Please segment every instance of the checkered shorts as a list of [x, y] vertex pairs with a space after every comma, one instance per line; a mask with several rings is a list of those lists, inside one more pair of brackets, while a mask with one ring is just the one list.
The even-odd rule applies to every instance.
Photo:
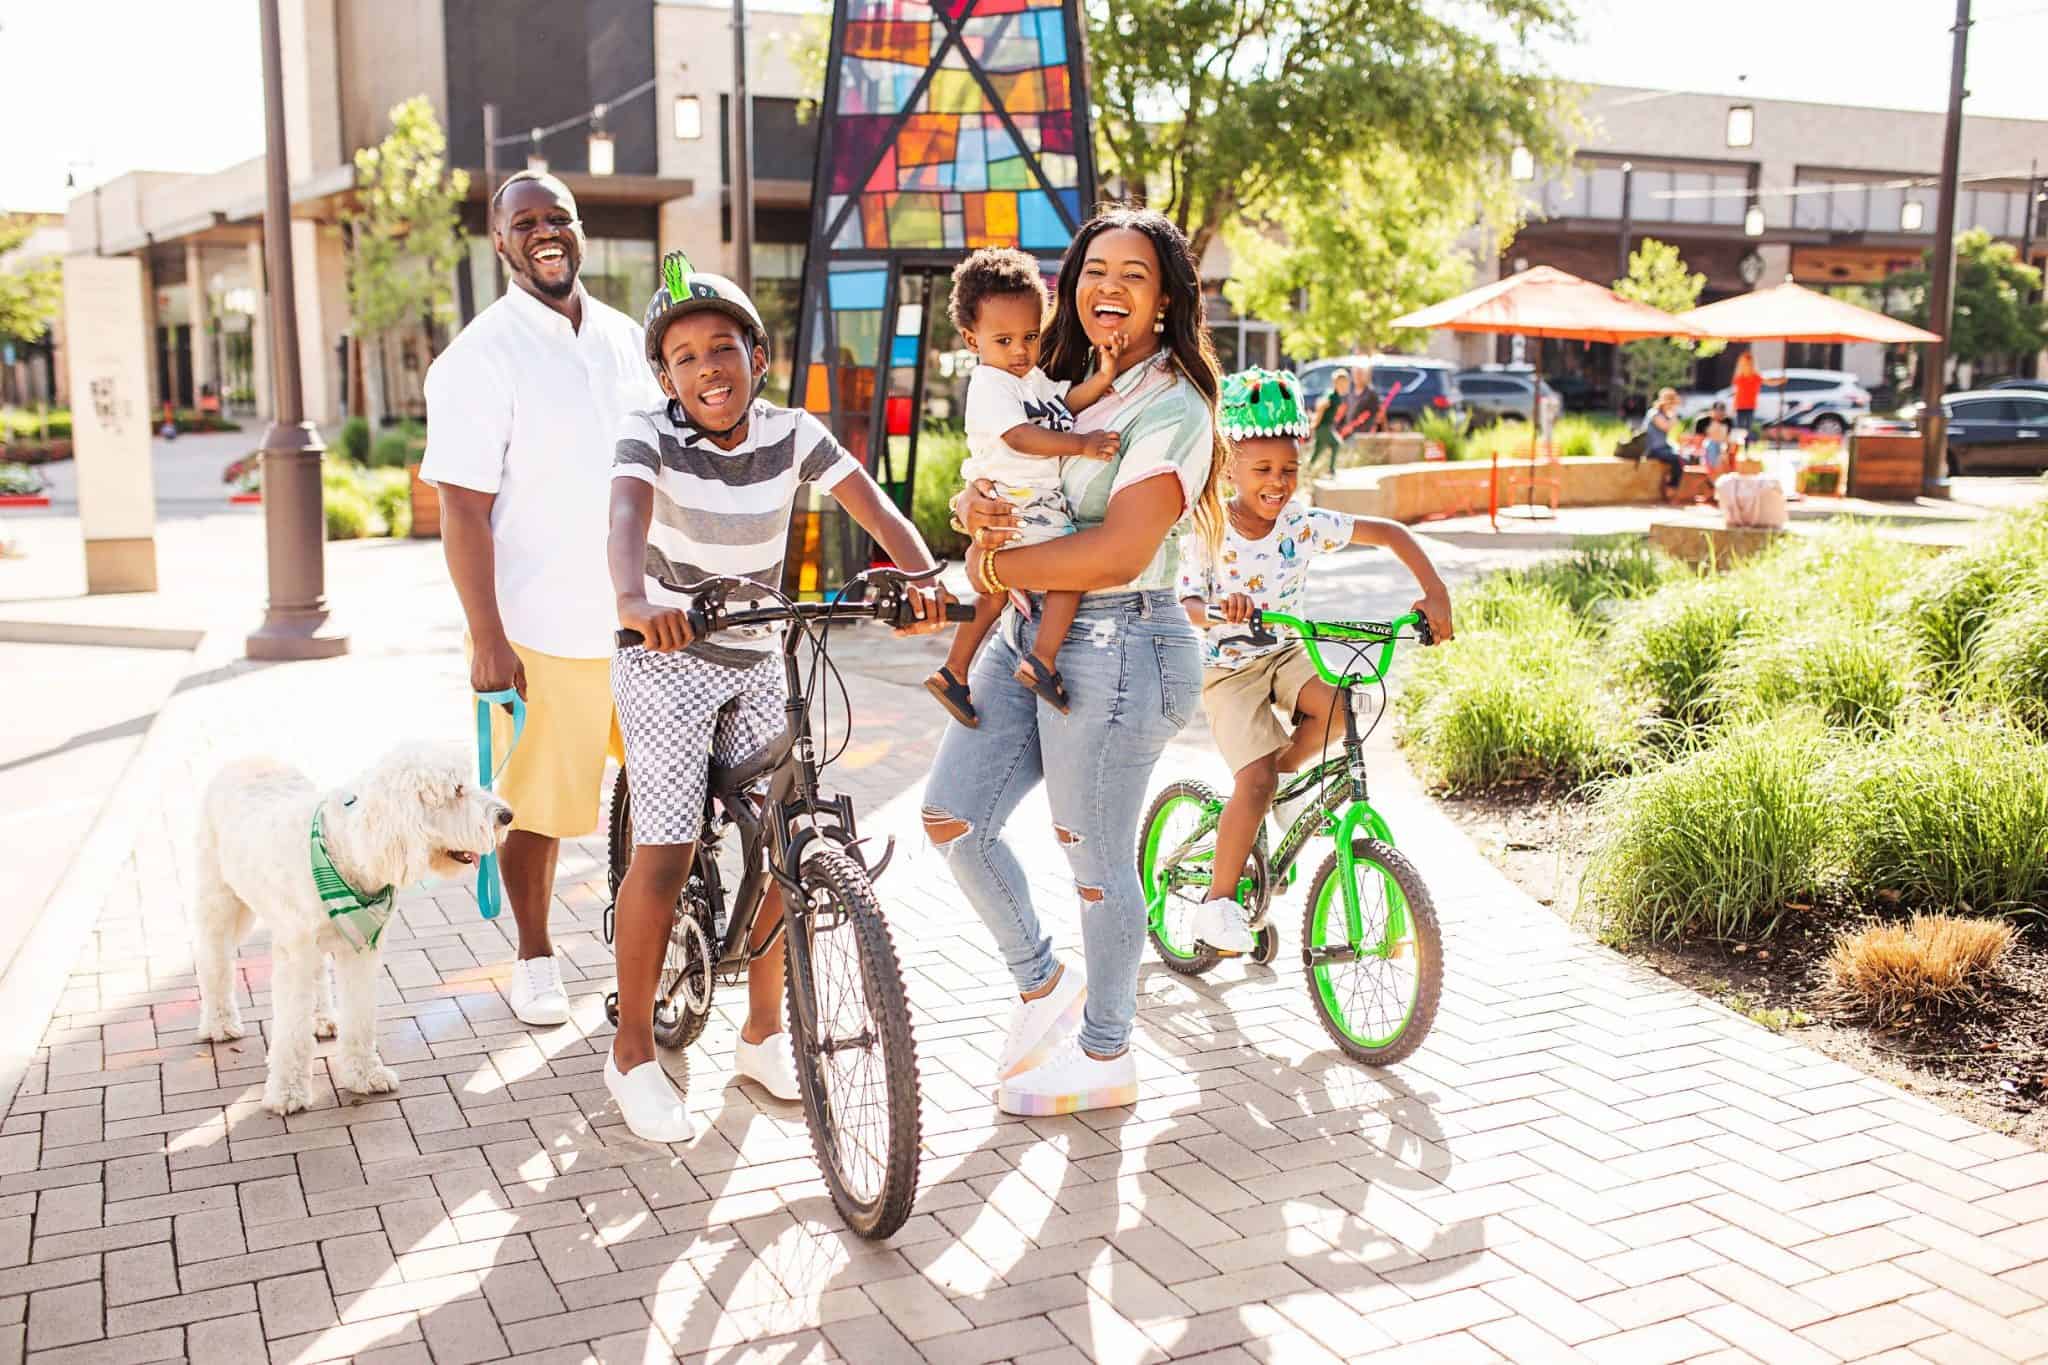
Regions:
[[773, 655], [745, 668], [730, 668], [681, 653], [658, 652], [637, 647], [618, 650], [611, 663], [612, 688], [625, 747], [635, 844], [672, 845], [693, 843], [700, 832], [711, 761], [728, 766], [742, 761], [775, 740], [785, 728], [785, 694], [781, 657]]

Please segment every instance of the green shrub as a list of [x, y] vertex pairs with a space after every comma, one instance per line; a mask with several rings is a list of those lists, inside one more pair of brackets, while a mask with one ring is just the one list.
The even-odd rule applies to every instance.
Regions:
[[2048, 745], [2012, 726], [1982, 717], [1934, 719], [1905, 728], [1857, 753], [1843, 799], [1844, 869], [1849, 884], [1862, 894], [1888, 891], [1913, 906], [2013, 915], [2048, 914]]
[[1584, 884], [1586, 907], [1606, 937], [1622, 940], [1669, 940], [1694, 935], [1744, 941], [1766, 936], [1790, 904], [1812, 904], [1828, 882], [1835, 799], [1830, 787], [1829, 742], [1817, 719], [1782, 715], [1769, 722], [1731, 731], [1714, 744], [1682, 755], [1666, 766], [1614, 782], [1603, 791], [1594, 809], [1597, 833]]
[[383, 535], [401, 539], [409, 534], [411, 515], [410, 480], [407, 470], [380, 468], [366, 471], [363, 482], [366, 495], [384, 528]]
[[918, 444], [916, 477], [912, 500], [912, 520], [935, 556], [957, 559], [965, 550], [969, 541], [951, 528], [951, 500], [961, 488], [960, 468], [968, 452], [964, 430], [928, 426], [922, 431]]
[[1678, 585], [1653, 595], [1625, 618], [1617, 632], [1617, 656], [1623, 676], [1646, 689], [1661, 717], [1690, 726], [1702, 724], [1712, 715], [1710, 699], [1716, 684], [1715, 676], [1738, 639], [1759, 626], [1761, 618], [1740, 580], [1725, 578], [1716, 581]]
[[32, 466], [16, 463], [0, 463], [0, 496], [32, 496], [41, 494], [48, 484], [41, 473]]
[[1711, 710], [1740, 719], [1760, 719], [1793, 706], [1811, 706], [1831, 728], [1864, 731], [1888, 731], [1900, 718], [1913, 691], [1913, 659], [1892, 631], [1841, 617], [1821, 617], [1781, 634], [1739, 640], [1713, 679]]
[[419, 461], [425, 449], [425, 428], [417, 423], [406, 423], [380, 432], [371, 443], [368, 464], [373, 467], [400, 468]]
[[1420, 416], [1417, 428], [1426, 441], [1432, 441], [1442, 445], [1447, 460], [1460, 460], [1465, 458], [1471, 435], [1466, 421], [1441, 412], [1427, 411]]
[[1527, 421], [1503, 420], [1472, 433], [1460, 458], [1487, 460], [1497, 452], [1502, 459], [1527, 461], [1531, 450], [1531, 428]]
[[[1472, 625], [1451, 642], [1420, 653], [1399, 696], [1404, 740], [1432, 784], [1455, 792], [1523, 782], [1569, 788], [1620, 769], [1628, 757], [1629, 732], [1620, 707], [1603, 683], [1597, 659], [1561, 604], [1538, 593], [1519, 597], [1504, 589], [1477, 616], [1496, 623], [1492, 630]], [[1503, 629], [1514, 611], [1526, 613], [1515, 626]]]
[[[1488, 632], [1528, 636], [1546, 642], [1576, 635], [1577, 623], [1568, 602], [1548, 584], [1533, 582], [1517, 571], [1504, 571], [1484, 576], [1470, 588], [1461, 590], [1454, 598], [1455, 621], [1461, 632]], [[1575, 641], [1575, 648], [1585, 649], [1585, 641]]]
[[1614, 419], [1575, 414], [1560, 416], [1552, 425], [1552, 444], [1556, 454], [1564, 458], [1611, 457], [1616, 446], [1628, 431], [1627, 425]]
[[24, 444], [73, 439], [72, 412], [66, 408], [53, 408], [45, 410], [11, 408], [0, 410], [0, 438]]
[[329, 484], [324, 490], [323, 501], [327, 540], [359, 539], [370, 535], [375, 514], [370, 502], [358, 486], [349, 483], [341, 485]]
[[1629, 535], [1579, 537], [1566, 557], [1542, 561], [1526, 569], [1506, 571], [1504, 577], [1553, 592], [1576, 613], [1584, 617], [1601, 604], [1619, 602], [1646, 596], [1671, 582], [1689, 576], [1683, 565], [1649, 544], [1644, 537]]
[[370, 433], [368, 421], [361, 417], [349, 417], [340, 427], [336, 444], [337, 453], [355, 463], [368, 463], [370, 456]]
[[1923, 572], [1896, 609], [1903, 615], [1914, 646], [1937, 687], [1950, 694], [1963, 683], [1979, 638], [2013, 597], [2036, 597], [2048, 583], [2048, 509], [2039, 508], [2006, 519], [1991, 539], [1975, 547], [1941, 557]]
[[1896, 613], [1895, 598], [1901, 590], [1923, 578], [1927, 571], [1928, 551], [1885, 538], [1869, 522], [1847, 522], [1818, 535], [1784, 537], [1767, 552], [1746, 561], [1726, 577], [1770, 615], [1806, 621], [1817, 614], [1869, 624], [1890, 619]]
[[1995, 706], [2038, 735], [2048, 737], [2048, 589], [2036, 583], [2021, 602], [2012, 605], [1981, 633], [1962, 692], [1973, 702]]

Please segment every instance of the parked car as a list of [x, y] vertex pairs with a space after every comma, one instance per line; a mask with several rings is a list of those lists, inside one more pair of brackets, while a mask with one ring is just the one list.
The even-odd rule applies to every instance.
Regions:
[[[2030, 473], [2048, 471], [2048, 390], [1992, 389], [1945, 394], [1941, 402], [1947, 421], [1947, 462], [1950, 475], [2005, 472]], [[1858, 425], [1858, 431], [1908, 434], [1917, 430], [1924, 404], [1914, 403], [1902, 408], [1895, 419], [1870, 419]]]
[[[1795, 368], [1763, 371], [1767, 382], [1758, 399], [1757, 419], [1760, 424], [1797, 427], [1832, 436], [1840, 436], [1871, 410], [1871, 395], [1853, 374], [1845, 371]], [[1734, 409], [1732, 385], [1712, 393], [1696, 395], [1681, 406], [1680, 416], [1689, 420], [1710, 409], [1716, 401]], [[1782, 377], [1787, 381], [1781, 386], [1769, 382]]]
[[1311, 409], [1331, 389], [1338, 370], [1362, 367], [1370, 369], [1373, 388], [1387, 404], [1386, 427], [1396, 430], [1412, 430], [1424, 411], [1435, 411], [1460, 420], [1467, 415], [1455, 367], [1447, 361], [1427, 357], [1353, 355], [1309, 362], [1299, 373], [1304, 403]]
[[1540, 425], [1547, 428], [1563, 410], [1563, 401], [1557, 390], [1526, 366], [1484, 366], [1479, 369], [1459, 371], [1455, 379], [1474, 427], [1502, 420], [1528, 420], [1531, 412], [1532, 388], [1541, 394]]

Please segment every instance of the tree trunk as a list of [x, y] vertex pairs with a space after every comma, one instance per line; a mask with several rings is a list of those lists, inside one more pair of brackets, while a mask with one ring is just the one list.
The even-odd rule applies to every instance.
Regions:
[[374, 334], [363, 339], [359, 351], [363, 375], [370, 440], [373, 445], [383, 426], [385, 414], [383, 359], [383, 334]]

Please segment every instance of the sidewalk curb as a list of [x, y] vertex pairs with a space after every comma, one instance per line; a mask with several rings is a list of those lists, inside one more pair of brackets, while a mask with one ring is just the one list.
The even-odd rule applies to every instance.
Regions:
[[204, 629], [92, 624], [58, 621], [33, 621], [0, 619], [0, 643], [99, 646], [196, 652], [206, 640]]
[[164, 759], [170, 742], [166, 719], [177, 706], [185, 681], [220, 665], [234, 654], [232, 632], [215, 632], [202, 637], [188, 665], [152, 719], [147, 734], [119, 778], [37, 920], [0, 977], [0, 1115], [10, 1112], [69, 982], [81, 948], [98, 927], [100, 913], [113, 884], [132, 855], [143, 816], [160, 801], [162, 794], [147, 778]]

